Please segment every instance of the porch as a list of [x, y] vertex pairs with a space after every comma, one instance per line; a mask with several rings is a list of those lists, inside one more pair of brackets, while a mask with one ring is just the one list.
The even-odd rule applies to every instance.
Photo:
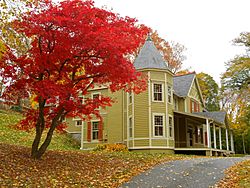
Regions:
[[176, 111], [174, 113], [174, 119], [175, 141], [175, 153], [194, 154], [212, 156], [227, 156], [234, 153], [233, 136], [232, 132], [229, 128], [226, 121], [222, 122], [199, 114], [188, 113]]

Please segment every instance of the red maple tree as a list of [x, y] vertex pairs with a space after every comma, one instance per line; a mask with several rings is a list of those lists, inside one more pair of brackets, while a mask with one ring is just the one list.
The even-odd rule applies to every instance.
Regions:
[[[27, 54], [17, 57], [11, 48], [1, 60], [1, 65], [2, 69], [0, 75], [6, 81], [11, 81], [9, 86], [5, 89], [5, 97], [12, 100], [18, 97], [27, 97], [34, 94], [39, 107], [27, 111], [26, 117], [21, 123], [21, 128], [26, 130], [35, 127], [36, 131], [36, 135], [32, 147], [31, 157], [38, 159], [41, 158], [50, 143], [53, 133], [56, 128], [62, 128], [62, 119], [66, 116], [79, 116], [84, 120], [88, 120], [93, 115], [100, 117], [98, 109], [101, 107], [110, 106], [113, 100], [108, 97], [102, 96], [101, 99], [87, 99], [82, 104], [79, 94], [83, 96], [88, 95], [88, 89], [97, 85], [105, 85], [113, 92], [121, 89], [138, 93], [144, 90], [146, 86], [145, 80], [140, 79], [141, 74], [137, 72], [129, 59], [129, 54], [135, 51], [144, 40], [148, 31], [147, 27], [138, 24], [136, 19], [126, 17], [124, 18], [112, 12], [95, 7], [93, 1], [72, 0], [54, 4], [50, 1], [46, 0], [41, 9], [32, 11], [23, 15], [21, 20], [13, 22], [17, 32], [21, 32], [31, 39], [31, 47]], [[41, 136], [45, 128], [49, 128], [45, 141], [41, 143]]]

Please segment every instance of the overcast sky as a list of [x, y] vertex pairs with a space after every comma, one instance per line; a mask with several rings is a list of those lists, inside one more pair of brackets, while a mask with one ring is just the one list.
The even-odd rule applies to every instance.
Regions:
[[231, 41], [235, 38], [238, 37], [241, 32], [248, 31], [250, 32], [250, 0], [152, 0], [95, 0], [95, 4], [100, 7], [104, 5], [123, 16], [127, 16], [137, 18], [139, 22], [151, 27], [153, 30], [157, 30], [160, 36], [166, 40], [178, 42], [184, 45], [188, 49], [185, 53], [188, 59], [184, 61], [184, 68], [190, 67], [198, 73], [203, 72], [207, 73], [214, 77], [215, 81], [219, 83], [221, 73], [225, 72], [225, 68], [224, 63], [232, 59], [235, 55], [245, 53], [243, 48], [233, 46]]

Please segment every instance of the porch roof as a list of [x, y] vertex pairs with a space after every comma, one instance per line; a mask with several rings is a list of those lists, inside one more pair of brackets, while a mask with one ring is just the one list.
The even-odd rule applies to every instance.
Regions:
[[220, 122], [212, 117], [206, 116], [202, 113], [191, 113], [176, 111], [174, 111], [174, 113], [182, 115], [191, 117], [203, 120], [207, 120], [206, 119], [214, 121], [217, 125], [225, 125], [225, 123], [221, 122]]
[[205, 117], [211, 118], [212, 119], [216, 121], [217, 122], [222, 123], [220, 124], [224, 124], [226, 123], [225, 120], [226, 116], [226, 112], [222, 111], [214, 111], [212, 112], [194, 112], [194, 114], [201, 115]]

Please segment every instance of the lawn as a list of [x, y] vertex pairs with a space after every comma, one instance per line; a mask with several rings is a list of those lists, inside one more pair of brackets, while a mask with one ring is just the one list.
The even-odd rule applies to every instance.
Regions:
[[[32, 144], [33, 140], [35, 136], [35, 131], [33, 130], [28, 132], [15, 129], [15, 124], [19, 122], [22, 118], [22, 114], [11, 111], [6, 111], [0, 110], [0, 143], [15, 144], [15, 145], [26, 146], [30, 147]], [[78, 150], [80, 146], [78, 145], [80, 144], [70, 138], [70, 136], [65, 133], [61, 133], [55, 132], [55, 133], [52, 140], [50, 146], [49, 144], [49, 149], [64, 150]], [[45, 134], [43, 134], [43, 139], [45, 138]]]
[[102, 152], [80, 151], [78, 145], [71, 138], [64, 134], [55, 133], [49, 149], [42, 158], [41, 160], [35, 160], [30, 158], [30, 149], [34, 136], [34, 131], [27, 132], [16, 130], [14, 125], [23, 117], [20, 114], [9, 111], [0, 111], [0, 156], [1, 160], [0, 167], [0, 185], [4, 187], [117, 187], [135, 175], [157, 164], [168, 161], [193, 157], [191, 156], [157, 154], [152, 154], [128, 152]]
[[249, 188], [250, 186], [250, 159], [248, 159], [233, 166], [226, 171], [226, 177], [218, 183], [218, 187], [223, 188]]

